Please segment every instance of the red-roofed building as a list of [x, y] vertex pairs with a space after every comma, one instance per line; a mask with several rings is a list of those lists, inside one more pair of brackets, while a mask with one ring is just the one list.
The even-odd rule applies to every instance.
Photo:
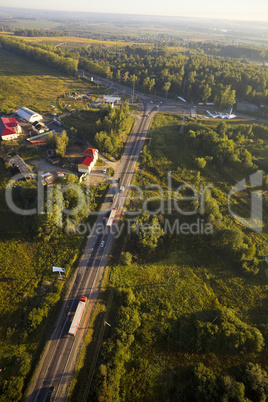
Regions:
[[78, 171], [82, 173], [90, 173], [96, 162], [98, 158], [98, 149], [88, 148], [83, 152], [83, 157], [79, 160], [78, 165]]
[[79, 160], [78, 165], [78, 171], [82, 173], [90, 173], [92, 169], [94, 166], [95, 162], [94, 158], [93, 158], [89, 156], [84, 156]]
[[90, 156], [92, 158], [98, 159], [98, 150], [93, 148], [88, 148], [83, 152], [83, 156]]
[[1, 117], [0, 120], [0, 135], [2, 140], [11, 140], [15, 139], [19, 136], [18, 135], [22, 133], [22, 130], [19, 124], [15, 118], [11, 118]]

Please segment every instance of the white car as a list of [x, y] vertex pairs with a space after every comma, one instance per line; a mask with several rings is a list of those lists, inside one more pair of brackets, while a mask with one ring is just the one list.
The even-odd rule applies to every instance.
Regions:
[[104, 247], [105, 242], [103, 241], [101, 241], [100, 246], [101, 248]]

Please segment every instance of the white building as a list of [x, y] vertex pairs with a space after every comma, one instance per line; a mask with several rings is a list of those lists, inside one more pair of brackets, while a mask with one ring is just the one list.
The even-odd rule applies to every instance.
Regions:
[[17, 115], [23, 119], [24, 119], [29, 122], [32, 123], [36, 121], [42, 120], [43, 118], [41, 115], [25, 107], [21, 107], [17, 112]]
[[110, 96], [105, 96], [104, 95], [103, 100], [105, 104], [110, 104], [113, 109], [115, 103], [117, 103], [121, 101], [121, 98], [120, 97]]

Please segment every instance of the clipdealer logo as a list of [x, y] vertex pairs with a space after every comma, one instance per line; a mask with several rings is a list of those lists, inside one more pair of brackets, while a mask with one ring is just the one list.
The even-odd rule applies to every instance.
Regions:
[[[47, 213], [57, 213], [57, 226], [63, 226], [63, 214], [69, 216], [73, 216], [77, 214], [84, 208], [86, 208], [87, 214], [98, 215], [102, 213], [101, 211], [94, 211], [90, 210], [90, 186], [87, 186], [85, 193], [77, 184], [58, 185], [47, 188], [46, 193], [41, 180], [40, 171], [37, 176], [37, 207], [32, 209], [22, 209], [17, 206], [13, 199], [13, 190], [17, 182], [25, 177], [21, 173], [12, 178], [7, 185], [5, 194], [7, 204], [12, 211], [17, 214], [26, 216]], [[173, 208], [180, 216], [191, 216], [199, 214], [204, 217], [206, 205], [205, 196], [207, 191], [214, 186], [211, 184], [197, 189], [190, 185], [184, 184], [173, 190], [171, 172], [168, 172], [166, 193], [159, 185], [147, 185], [144, 190], [153, 190], [158, 193], [149, 198], [144, 196], [144, 191], [138, 186], [129, 186], [128, 189], [135, 190], [136, 196], [128, 196], [129, 199], [138, 200], [142, 204], [142, 208], [138, 210], [131, 210], [125, 209], [126, 216], [131, 217], [138, 216], [144, 212], [150, 215], [160, 215], [172, 215]], [[261, 188], [263, 184], [263, 171], [258, 171], [250, 176], [248, 186], [245, 178], [237, 183], [230, 191], [228, 195], [228, 209], [233, 218], [238, 222], [248, 228], [256, 232], [261, 232], [263, 227], [263, 192]], [[235, 212], [233, 207], [236, 202], [235, 197], [238, 193], [244, 192], [250, 190], [251, 198], [250, 219], [246, 218]], [[165, 230], [171, 233], [175, 231], [191, 233], [196, 232], [196, 223], [191, 223], [194, 227], [186, 228], [186, 223], [179, 223], [177, 219], [171, 228], [171, 222], [166, 223]], [[77, 200], [77, 205], [72, 209], [65, 208], [64, 194], [71, 189], [76, 194]], [[198, 234], [212, 234], [213, 228], [210, 222], [206, 222], [202, 219], [198, 219]], [[154, 201], [159, 201], [157, 210], [150, 211], [149, 204]], [[182, 209], [178, 203], [183, 202], [188, 204], [189, 208]]]
[[254, 231], [260, 233], [263, 227], [263, 191], [259, 190], [251, 191], [251, 202], [250, 217], [251, 218], [247, 219], [239, 215], [232, 210], [232, 198], [237, 194], [245, 191], [249, 189], [256, 189], [262, 187], [263, 183], [263, 171], [258, 171], [250, 176], [250, 186], [248, 186], [245, 178], [239, 182], [233, 187], [229, 193], [228, 198], [228, 208], [230, 213], [234, 218], [237, 221], [241, 224]]

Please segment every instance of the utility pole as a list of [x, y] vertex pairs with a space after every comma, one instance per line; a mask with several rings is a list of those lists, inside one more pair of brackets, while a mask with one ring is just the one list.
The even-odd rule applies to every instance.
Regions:
[[183, 91], [182, 89], [184, 95], [185, 92], [186, 86], [187, 81], [186, 76], [187, 75], [185, 75], [183, 83]]
[[184, 110], [184, 113], [182, 123], [180, 129], [179, 134], [183, 134], [184, 132], [184, 128], [185, 116], [186, 114]]

